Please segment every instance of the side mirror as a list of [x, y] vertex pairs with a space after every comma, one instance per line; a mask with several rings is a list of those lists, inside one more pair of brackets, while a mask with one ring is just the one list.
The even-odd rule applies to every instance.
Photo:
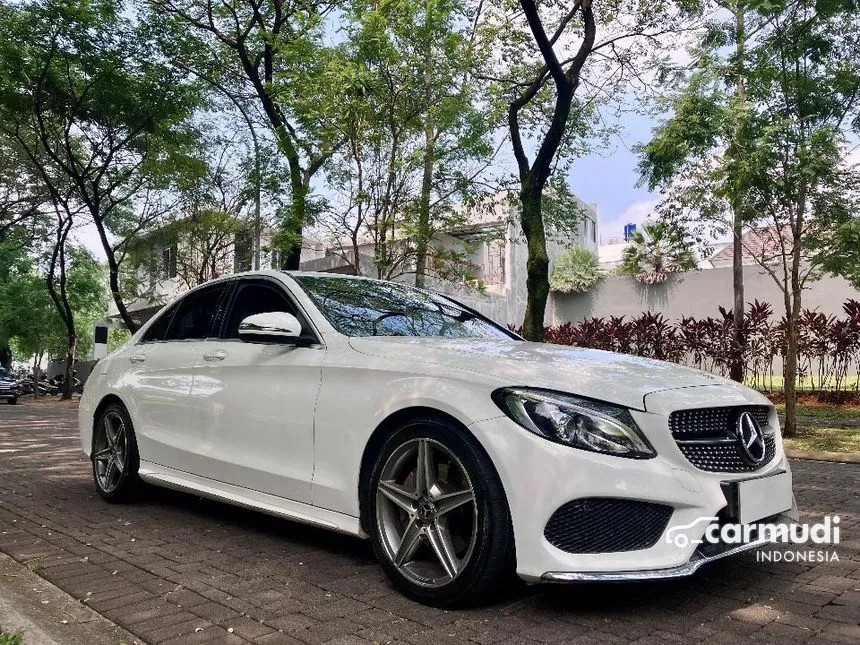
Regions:
[[284, 312], [277, 311], [257, 314], [249, 316], [242, 320], [238, 328], [239, 339], [252, 342], [285, 342], [296, 341], [302, 334], [301, 324], [294, 315]]

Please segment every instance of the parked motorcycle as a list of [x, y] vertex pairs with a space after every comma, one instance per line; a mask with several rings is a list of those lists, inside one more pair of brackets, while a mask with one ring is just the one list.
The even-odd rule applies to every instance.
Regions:
[[40, 380], [35, 382], [35, 393], [39, 395], [49, 395], [54, 396], [60, 393], [60, 389], [52, 380]]
[[[60, 373], [51, 379], [50, 382], [57, 390], [57, 392], [62, 392], [64, 388], [64, 374]], [[76, 376], [76, 371], [73, 371], [72, 376], [72, 391], [80, 394], [82, 391], [82, 383]]]

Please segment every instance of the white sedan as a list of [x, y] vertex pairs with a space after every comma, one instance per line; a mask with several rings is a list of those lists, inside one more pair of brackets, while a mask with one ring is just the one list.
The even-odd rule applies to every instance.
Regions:
[[107, 501], [129, 500], [141, 482], [178, 489], [371, 540], [383, 569], [409, 597], [438, 606], [475, 600], [514, 572], [529, 583], [644, 579], [686, 576], [704, 562], [761, 544], [755, 538], [740, 545], [702, 543], [709, 523], [785, 521], [797, 515], [774, 407], [759, 392], [697, 370], [626, 355], [528, 342], [452, 299], [400, 284], [329, 274], [265, 271], [226, 277], [198, 287], [163, 309], [122, 347], [97, 365], [82, 396], [79, 413], [81, 447], [91, 459], [96, 488]]

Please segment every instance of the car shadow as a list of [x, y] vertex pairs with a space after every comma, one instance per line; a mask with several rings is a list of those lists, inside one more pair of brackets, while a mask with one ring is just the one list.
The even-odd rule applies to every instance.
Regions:
[[276, 538], [286, 539], [302, 547], [320, 548], [372, 563], [376, 562], [369, 541], [322, 528], [269, 514], [253, 509], [249, 509], [194, 494], [161, 487], [145, 486], [135, 503], [142, 505], [165, 505], [189, 515], [204, 520], [216, 521], [219, 525], [266, 535]]
[[[602, 615], [659, 611], [683, 606], [703, 597], [711, 597], [710, 601], [720, 597], [719, 608], [744, 607], [751, 594], [748, 590], [769, 579], [773, 573], [768, 566], [756, 564], [752, 554], [741, 555], [707, 564], [689, 578], [661, 581], [527, 585], [518, 581], [504, 585], [464, 611], [487, 611], [495, 613], [523, 603], [543, 612], [566, 612], [573, 609], [581, 613], [596, 612]], [[291, 542], [291, 551], [311, 549], [323, 550], [333, 560], [345, 559], [370, 566], [378, 566], [369, 541], [346, 535], [186, 493], [162, 488], [148, 487], [139, 504], [166, 506], [201, 520], [216, 521], [220, 526]]]

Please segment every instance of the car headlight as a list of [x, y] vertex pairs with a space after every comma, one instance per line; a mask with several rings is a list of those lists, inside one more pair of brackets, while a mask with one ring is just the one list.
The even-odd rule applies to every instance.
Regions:
[[637, 427], [628, 410], [623, 407], [570, 395], [542, 390], [522, 388], [503, 388], [493, 392], [492, 399], [511, 419], [534, 434], [555, 442], [590, 451], [637, 459], [646, 459], [654, 457], [656, 453]]

